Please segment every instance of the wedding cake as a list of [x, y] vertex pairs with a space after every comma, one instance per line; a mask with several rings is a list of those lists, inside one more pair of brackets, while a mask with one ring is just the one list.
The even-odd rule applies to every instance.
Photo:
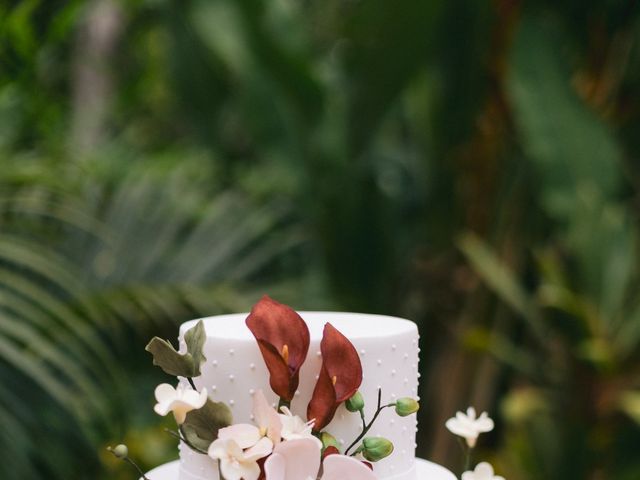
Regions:
[[379, 315], [337, 312], [297, 312], [265, 296], [249, 313], [214, 316], [183, 323], [179, 333], [179, 350], [174, 350], [170, 342], [155, 337], [146, 348], [154, 357], [154, 363], [178, 378], [178, 387], [163, 383], [156, 390], [156, 412], [163, 416], [172, 411], [179, 427], [174, 435], [180, 439], [180, 460], [147, 473], [148, 480], [400, 480], [454, 480], [453, 475], [443, 468], [415, 457], [417, 427], [419, 335], [415, 323], [399, 318]]

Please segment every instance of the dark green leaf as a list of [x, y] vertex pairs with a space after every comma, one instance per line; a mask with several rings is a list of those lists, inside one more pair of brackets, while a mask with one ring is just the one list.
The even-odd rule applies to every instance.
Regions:
[[210, 444], [217, 439], [219, 429], [226, 427], [232, 424], [232, 414], [228, 406], [221, 402], [214, 402], [208, 398], [207, 403], [200, 409], [191, 411], [187, 414], [186, 419], [181, 428], [182, 433], [190, 444], [203, 451], [207, 451]]
[[186, 377], [193, 377], [195, 372], [195, 366], [193, 357], [190, 353], [182, 354], [178, 353], [169, 342], [158, 337], [154, 337], [144, 349], [153, 355], [153, 364], [158, 366], [166, 373], [170, 375]]
[[194, 373], [193, 376], [200, 376], [200, 366], [202, 362], [206, 361], [203, 351], [203, 347], [206, 339], [206, 335], [203, 321], [201, 319], [196, 325], [196, 326], [188, 330], [185, 334], [185, 342], [187, 346], [187, 351], [191, 356], [193, 360], [193, 369]]

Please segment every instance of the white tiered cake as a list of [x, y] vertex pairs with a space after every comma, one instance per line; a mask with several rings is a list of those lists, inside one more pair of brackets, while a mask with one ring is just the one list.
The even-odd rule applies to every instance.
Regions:
[[[311, 339], [308, 356], [301, 370], [299, 387], [292, 402], [291, 411], [305, 413], [321, 366], [320, 343], [324, 326], [328, 321], [350, 340], [359, 353], [363, 369], [363, 381], [359, 390], [365, 399], [365, 409], [368, 419], [374, 414], [378, 389], [382, 389], [382, 397], [384, 404], [402, 397], [416, 397], [418, 382], [418, 330], [413, 322], [393, 317], [350, 313], [298, 312], [308, 325]], [[221, 401], [230, 406], [235, 422], [251, 423], [252, 397], [257, 389], [261, 389], [275, 408], [278, 400], [269, 387], [269, 374], [253, 335], [245, 324], [246, 313], [205, 318], [204, 324], [207, 335], [204, 350], [206, 361], [202, 368], [202, 375], [194, 380], [198, 389], [205, 387], [214, 401]], [[375, 464], [374, 470], [380, 480], [416, 480], [415, 462], [416, 415], [401, 418], [390, 409], [385, 409], [369, 432], [370, 436], [382, 435], [394, 444], [394, 454]], [[183, 445], [180, 453], [181, 459], [180, 480], [218, 480], [218, 473], [214, 461], [203, 455], [198, 454]], [[348, 412], [342, 404], [327, 428], [345, 448], [358, 436], [362, 429], [360, 415]], [[180, 330], [181, 349], [185, 348], [183, 336], [197, 321], [184, 323]]]
[[[299, 383], [290, 405], [292, 413], [304, 417], [323, 365], [321, 342], [325, 325], [329, 323], [350, 341], [357, 352], [362, 368], [362, 382], [358, 389], [365, 401], [364, 416], [371, 419], [376, 412], [379, 391], [383, 406], [405, 397], [418, 398], [418, 331], [414, 323], [400, 318], [379, 315], [333, 312], [298, 312], [309, 329], [309, 347], [306, 360], [302, 365], [299, 376]], [[198, 391], [206, 389], [211, 400], [225, 403], [231, 410], [234, 423], [250, 424], [256, 421], [252, 413], [256, 394], [260, 390], [275, 409], [279, 399], [270, 386], [270, 373], [254, 335], [246, 324], [247, 313], [202, 318], [206, 338], [203, 349], [206, 360], [201, 366], [201, 375], [192, 379]], [[393, 444], [393, 453], [372, 465], [377, 480], [455, 480], [454, 476], [444, 468], [415, 458], [417, 422], [415, 415], [400, 416], [391, 408], [384, 408], [367, 434], [368, 438], [384, 437]], [[194, 451], [182, 442], [180, 448], [180, 461], [160, 467], [148, 474], [149, 480], [221, 480], [216, 459]], [[344, 452], [364, 430], [360, 413], [352, 413], [341, 403], [331, 422], [322, 430], [329, 432], [335, 437], [340, 451]], [[200, 321], [194, 320], [181, 325], [179, 339], [181, 353], [187, 351], [184, 335]], [[190, 389], [188, 383], [183, 379], [184, 388]]]

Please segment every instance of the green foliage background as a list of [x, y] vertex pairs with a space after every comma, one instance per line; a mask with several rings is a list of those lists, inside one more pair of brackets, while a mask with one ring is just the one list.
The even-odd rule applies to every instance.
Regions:
[[174, 339], [179, 322], [202, 315], [245, 310], [264, 292], [299, 309], [341, 309], [394, 314], [414, 319], [421, 326], [422, 369], [419, 453], [459, 471], [461, 458], [454, 440], [443, 428], [445, 418], [470, 404], [493, 413], [499, 428], [482, 439], [477, 460], [488, 459], [507, 479], [637, 479], [640, 475], [640, 317], [638, 227], [640, 164], [640, 6], [633, 1], [402, 0], [69, 0], [0, 1], [0, 479], [133, 479], [135, 475], [105, 453], [105, 446], [125, 440], [146, 468], [175, 457], [175, 445], [151, 411], [153, 386], [164, 379], [142, 348], [152, 335]]

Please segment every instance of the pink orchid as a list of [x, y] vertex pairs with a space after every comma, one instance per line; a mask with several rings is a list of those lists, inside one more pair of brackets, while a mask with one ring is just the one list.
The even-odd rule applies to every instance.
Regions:
[[[275, 447], [272, 454], [267, 459], [264, 465], [266, 480], [316, 480], [320, 467], [320, 448], [316, 442], [308, 437], [284, 442]], [[320, 480], [343, 480], [347, 478], [351, 480], [376, 480], [376, 476], [366, 465], [352, 457], [336, 454], [326, 456], [323, 462], [323, 474]]]
[[262, 391], [258, 390], [254, 395], [253, 402], [253, 414], [256, 425], [248, 424], [236, 424], [220, 429], [217, 436], [221, 440], [234, 440], [239, 447], [243, 449], [252, 447], [264, 438], [268, 439], [272, 448], [281, 441], [282, 423], [280, 417], [274, 408], [270, 406]]

